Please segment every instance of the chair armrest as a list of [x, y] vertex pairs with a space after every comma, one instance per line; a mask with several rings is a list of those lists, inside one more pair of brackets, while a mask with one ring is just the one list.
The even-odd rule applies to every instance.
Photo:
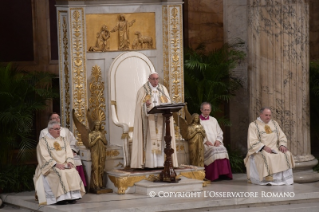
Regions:
[[115, 125], [123, 128], [123, 133], [128, 133], [129, 131], [129, 126], [125, 123], [120, 123], [118, 120], [116, 110], [115, 105], [111, 105], [111, 110], [112, 120]]

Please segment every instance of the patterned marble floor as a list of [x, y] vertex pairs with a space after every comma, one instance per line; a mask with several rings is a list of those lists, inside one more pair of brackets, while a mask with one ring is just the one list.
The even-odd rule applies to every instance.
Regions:
[[[34, 192], [28, 192], [5, 194], [0, 195], [4, 201], [15, 206], [6, 205], [1, 211], [17, 211], [21, 212], [28, 211], [47, 211], [51, 212], [74, 211], [87, 211], [91, 212], [98, 211], [111, 211], [113, 212], [124, 211], [207, 211], [216, 210], [220, 212], [242, 212], [261, 211], [259, 212], [274, 211], [286, 212], [305, 211], [310, 212], [314, 211], [319, 212], [319, 182], [303, 184], [296, 184], [289, 186], [260, 186], [247, 184], [245, 174], [234, 174], [234, 180], [230, 181], [222, 181], [214, 182], [206, 187], [202, 192], [186, 193], [183, 194], [157, 193], [155, 197], [151, 197], [147, 195], [127, 194], [123, 195], [113, 194], [106, 194], [102, 195], [88, 194], [86, 195], [74, 205], [61, 205], [39, 206], [34, 200]], [[22, 208], [13, 208], [19, 206]]]

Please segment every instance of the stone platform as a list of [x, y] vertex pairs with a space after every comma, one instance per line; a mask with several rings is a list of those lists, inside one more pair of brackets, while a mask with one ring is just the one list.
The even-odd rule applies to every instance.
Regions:
[[[153, 188], [155, 192], [161, 187], [165, 187], [165, 191], [197, 191], [201, 190], [201, 188], [206, 186], [207, 181], [203, 181], [205, 174], [204, 167], [200, 167], [188, 165], [182, 165], [174, 170], [176, 174], [176, 178], [181, 180], [177, 183], [153, 183], [153, 181], [159, 181], [159, 177], [161, 172], [162, 172], [163, 168], [151, 169], [118, 169], [107, 172], [107, 188], [113, 189], [114, 193], [123, 194], [128, 194], [137, 193], [146, 195], [149, 189]], [[187, 188], [187, 184], [189, 185]]]
[[286, 186], [259, 186], [246, 183], [246, 174], [234, 174], [234, 179], [229, 181], [221, 181], [213, 182], [204, 187], [202, 191], [190, 193], [191, 192], [177, 193], [163, 193], [159, 192], [151, 193], [152, 197], [150, 195], [132, 194], [127, 194], [119, 195], [114, 193], [98, 195], [94, 194], [87, 194], [74, 205], [61, 205], [39, 206], [34, 199], [34, 192], [27, 192], [7, 194], [2, 194], [1, 197], [7, 203], [21, 207], [20, 212], [25, 211], [47, 211], [51, 212], [74, 211], [91, 211], [109, 211], [113, 212], [126, 211], [205, 211], [217, 210], [219, 212], [237, 212], [241, 211], [248, 212], [252, 211], [255, 212], [277, 211], [284, 212], [319, 212], [319, 182], [302, 184], [295, 183], [294, 185]]

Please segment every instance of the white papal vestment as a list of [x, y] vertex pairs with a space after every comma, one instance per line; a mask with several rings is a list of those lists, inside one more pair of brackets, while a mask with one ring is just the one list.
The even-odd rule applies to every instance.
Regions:
[[[164, 153], [165, 143], [163, 138], [165, 131], [165, 123], [162, 114], [147, 114], [153, 107], [162, 103], [166, 103], [170, 102], [169, 97], [167, 90], [163, 85], [159, 84], [155, 87], [152, 86], [151, 83], [147, 82], [139, 89], [137, 94], [135, 114], [134, 121], [134, 125], [133, 138], [131, 160], [131, 168], [150, 168], [163, 167], [165, 160]], [[173, 118], [171, 116], [170, 123], [170, 132], [172, 136], [171, 143], [171, 147], [176, 150]], [[175, 151], [172, 155], [173, 166], [177, 168], [178, 164], [176, 155]], [[146, 102], [148, 99], [151, 103], [150, 107], [146, 107]]]

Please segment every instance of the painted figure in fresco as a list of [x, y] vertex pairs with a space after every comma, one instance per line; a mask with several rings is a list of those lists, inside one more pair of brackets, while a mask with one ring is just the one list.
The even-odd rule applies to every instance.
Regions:
[[135, 19], [130, 22], [128, 22], [125, 18], [125, 16], [121, 14], [120, 16], [119, 14], [119, 20], [117, 24], [111, 31], [111, 32], [115, 32], [118, 31], [118, 50], [129, 50], [130, 41], [129, 36], [129, 28], [134, 24], [135, 20]]
[[109, 50], [110, 49], [108, 40], [110, 37], [110, 33], [106, 26], [107, 25], [103, 25], [100, 32], [97, 33], [97, 38], [96, 45], [89, 48], [89, 51], [100, 51], [104, 52]]

